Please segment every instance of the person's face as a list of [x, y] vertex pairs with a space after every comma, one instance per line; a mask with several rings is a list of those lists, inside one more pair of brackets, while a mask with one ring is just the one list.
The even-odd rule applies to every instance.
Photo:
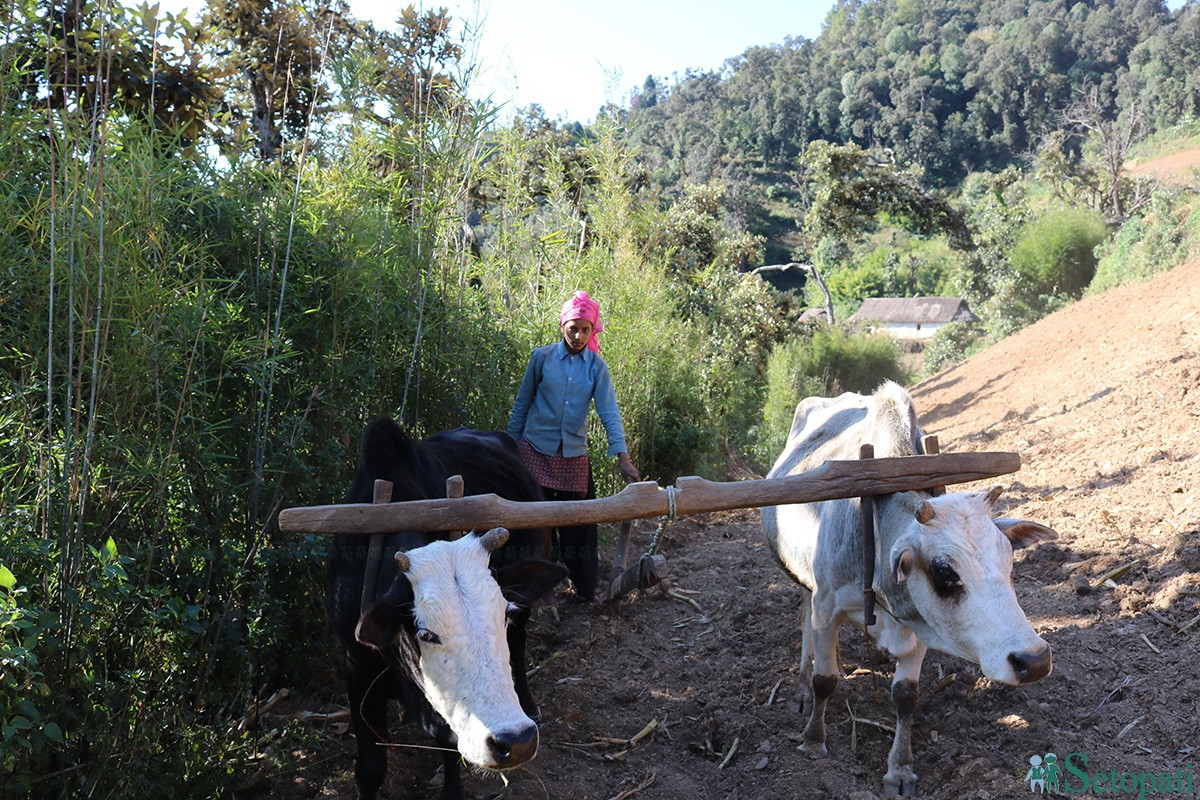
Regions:
[[593, 332], [593, 326], [591, 322], [585, 319], [574, 319], [562, 323], [560, 327], [564, 337], [565, 345], [570, 353], [575, 354], [580, 353], [586, 346], [590, 340]]

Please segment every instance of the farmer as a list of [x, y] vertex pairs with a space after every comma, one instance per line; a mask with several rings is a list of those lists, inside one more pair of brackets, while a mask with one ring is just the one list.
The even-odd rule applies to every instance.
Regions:
[[[587, 444], [588, 413], [593, 401], [608, 438], [607, 456], [618, 455], [620, 470], [627, 482], [640, 480], [629, 455], [609, 368], [599, 353], [598, 334], [603, 330], [598, 305], [585, 291], [577, 291], [563, 304], [558, 320], [563, 340], [533, 350], [511, 411], [507, 432], [517, 440], [523, 460], [550, 500], [594, 499], [595, 487], [589, 463]], [[598, 569], [597, 526], [593, 524], [558, 528], [559, 551], [579, 600], [594, 601]]]

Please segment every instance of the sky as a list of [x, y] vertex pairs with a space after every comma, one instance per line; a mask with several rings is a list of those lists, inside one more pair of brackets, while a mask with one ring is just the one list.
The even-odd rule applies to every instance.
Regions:
[[[447, 7], [454, 19], [461, 21], [475, 49], [471, 54], [480, 71], [469, 93], [478, 99], [489, 97], [510, 112], [537, 102], [550, 119], [591, 122], [605, 102], [624, 104], [633, 89], [642, 85], [648, 75], [668, 79], [689, 69], [719, 69], [725, 60], [742, 54], [748, 47], [780, 43], [788, 36], [815, 39], [834, 0], [576, 0], [348, 0], [355, 17], [370, 19], [380, 28], [393, 28], [400, 9], [411, 1], [419, 8]], [[173, 10], [202, 7], [201, 0], [163, 0], [163, 7]], [[1185, 0], [1167, 0], [1170, 8], [1177, 9]]]
[[[726, 59], [740, 55], [750, 46], [781, 43], [786, 36], [816, 38], [833, 0], [627, 0], [446, 0], [414, 3], [419, 8], [447, 7], [453, 16], [475, 32], [475, 58], [480, 70], [470, 95], [506, 104], [506, 111], [539, 103], [549, 118], [590, 123], [605, 102], [624, 103], [631, 90], [642, 85], [648, 75], [669, 79], [690, 69], [719, 69]], [[349, 0], [353, 15], [373, 20], [379, 28], [393, 28], [400, 8], [409, 0]]]

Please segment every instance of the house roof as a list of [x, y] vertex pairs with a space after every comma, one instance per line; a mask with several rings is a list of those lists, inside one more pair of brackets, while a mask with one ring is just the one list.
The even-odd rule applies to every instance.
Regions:
[[978, 321], [978, 317], [971, 311], [965, 299], [958, 297], [909, 297], [905, 298], [866, 298], [860, 308], [848, 319], [853, 320], [869, 320], [877, 322], [899, 324], [937, 324], [955, 321]]

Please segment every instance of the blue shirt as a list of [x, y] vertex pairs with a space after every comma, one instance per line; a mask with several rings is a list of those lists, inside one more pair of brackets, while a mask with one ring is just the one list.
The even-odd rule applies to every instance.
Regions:
[[527, 438], [537, 452], [554, 456], [561, 444], [563, 457], [576, 457], [587, 453], [587, 417], [593, 399], [609, 442], [607, 456], [627, 452], [626, 441], [610, 373], [606, 363], [599, 355], [586, 348], [578, 354], [571, 354], [563, 341], [533, 350], [511, 411], [507, 432], [516, 439]]

